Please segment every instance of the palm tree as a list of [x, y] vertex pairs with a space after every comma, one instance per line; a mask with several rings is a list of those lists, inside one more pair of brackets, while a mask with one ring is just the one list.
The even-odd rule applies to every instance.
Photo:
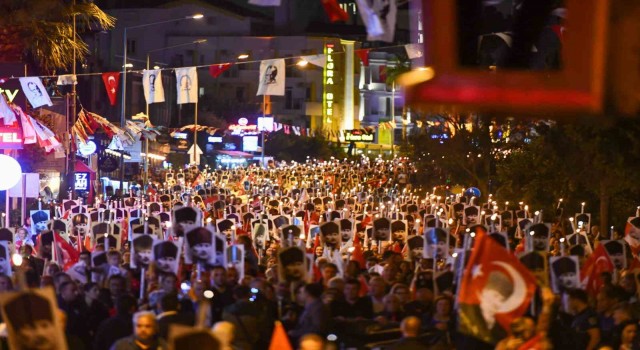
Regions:
[[[411, 61], [401, 58], [396, 58], [390, 64], [385, 67], [386, 77], [386, 84], [391, 85], [392, 91], [396, 92], [395, 91], [396, 82], [399, 76], [411, 70]], [[402, 136], [403, 142], [406, 141], [406, 116], [407, 114], [406, 105], [403, 104], [402, 119], [403, 117], [402, 130]], [[392, 117], [394, 114], [392, 111]]]
[[[5, 0], [0, 3], [0, 13], [4, 14], [0, 19], [0, 62], [23, 62], [32, 64], [49, 73], [70, 68], [74, 61], [74, 48], [76, 53], [76, 58], [83, 58], [89, 53], [88, 46], [79, 36], [78, 32], [93, 30], [104, 30], [113, 28], [115, 19], [104, 12], [97, 6], [88, 0], [76, 0], [72, 2], [63, 0]], [[73, 19], [75, 14], [77, 24], [77, 28], [74, 39]]]

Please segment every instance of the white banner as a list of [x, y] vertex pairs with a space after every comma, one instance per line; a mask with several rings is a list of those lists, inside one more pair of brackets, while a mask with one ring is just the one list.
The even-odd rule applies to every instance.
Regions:
[[144, 93], [147, 104], [149, 104], [161, 102], [165, 102], [164, 90], [162, 82], [161, 74], [161, 70], [143, 70], [143, 85]]
[[46, 90], [41, 81], [39, 77], [20, 77], [19, 80], [23, 91], [33, 108], [37, 108], [46, 105], [51, 106], [53, 105], [49, 96]]
[[259, 80], [259, 85], [257, 95], [268, 95], [285, 96], [285, 59], [275, 59], [273, 60], [261, 60]]
[[198, 103], [198, 82], [197, 71], [196, 67], [188, 67], [184, 68], [179, 68], [175, 69], [177, 81], [177, 104], [194, 103]]

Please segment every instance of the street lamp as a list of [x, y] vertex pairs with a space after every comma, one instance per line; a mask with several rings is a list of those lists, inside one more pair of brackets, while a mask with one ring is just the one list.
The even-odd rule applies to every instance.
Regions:
[[[150, 53], [160, 51], [190, 45], [196, 45], [201, 43], [205, 43], [208, 39], [199, 39], [194, 41], [190, 42], [173, 45], [151, 50], [147, 52], [146, 61], [146, 69], [149, 70], [150, 68]], [[147, 190], [146, 188], [148, 181], [148, 174], [149, 152], [149, 144], [148, 139], [145, 138], [145, 147], [144, 170], [144, 178], [143, 189]], [[146, 103], [146, 109], [145, 113], [149, 119], [149, 103]], [[192, 18], [196, 18], [195, 16]]]
[[[145, 27], [155, 25], [169, 23], [183, 20], [188, 19], [200, 19], [204, 17], [204, 15], [200, 13], [189, 16], [182, 17], [168, 20], [160, 21], [138, 25], [128, 27], [124, 27], [123, 42], [123, 58], [122, 83], [123, 81], [121, 103], [122, 103], [121, 110], [121, 116], [120, 125], [123, 130], [125, 126], [126, 94], [126, 80], [127, 58], [127, 33], [128, 29], [133, 29]], [[120, 189], [123, 190], [124, 174], [124, 159], [122, 156], [120, 159]]]

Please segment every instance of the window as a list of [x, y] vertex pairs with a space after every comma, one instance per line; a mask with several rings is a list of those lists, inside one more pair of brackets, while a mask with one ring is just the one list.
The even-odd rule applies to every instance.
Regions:
[[311, 98], [311, 89], [310, 87], [306, 87], [305, 90], [305, 96], [306, 100], [310, 100]]
[[386, 115], [390, 115], [391, 117], [391, 98], [386, 98], [385, 104], [385, 109], [384, 114]]
[[287, 86], [285, 93], [285, 109], [287, 109], [289, 110], [293, 108], [293, 103], [292, 88], [288, 87]]
[[244, 87], [236, 87], [236, 100], [239, 102], [244, 102]]
[[137, 53], [136, 52], [136, 40], [134, 39], [128, 39], [127, 42], [127, 53], [128, 55]]

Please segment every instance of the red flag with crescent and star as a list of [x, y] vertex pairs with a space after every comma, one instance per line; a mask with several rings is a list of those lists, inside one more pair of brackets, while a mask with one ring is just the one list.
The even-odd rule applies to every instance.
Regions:
[[459, 331], [490, 344], [495, 344], [508, 334], [511, 322], [525, 313], [534, 294], [536, 287], [536, 279], [519, 260], [487, 235], [483, 230], [477, 230], [473, 249], [462, 278], [458, 299]]
[[118, 91], [120, 72], [107, 72], [102, 74], [103, 81], [111, 104], [113, 106], [115, 105], [117, 92]]
[[600, 275], [604, 272], [613, 272], [615, 268], [605, 249], [603, 244], [599, 244], [596, 248], [593, 253], [585, 262], [580, 272], [580, 276], [583, 276], [584, 280], [582, 281], [585, 286], [586, 284], [586, 290], [590, 295], [595, 296], [605, 283]]

